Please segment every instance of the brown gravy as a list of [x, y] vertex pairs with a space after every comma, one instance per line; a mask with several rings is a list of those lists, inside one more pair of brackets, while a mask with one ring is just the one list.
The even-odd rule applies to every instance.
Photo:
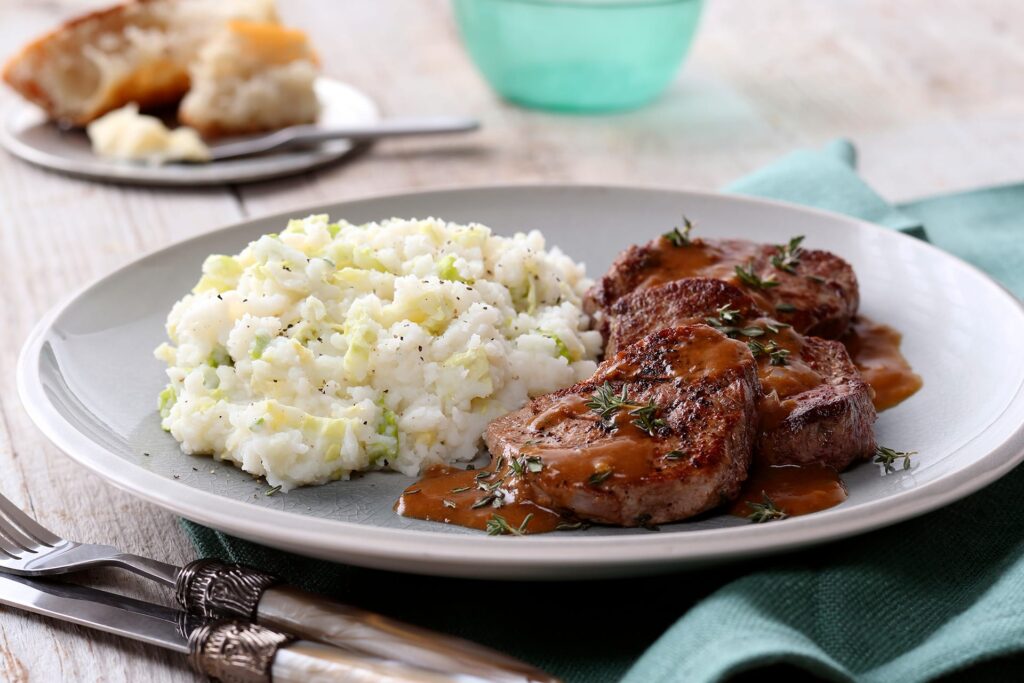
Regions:
[[491, 503], [477, 504], [492, 493], [486, 487], [497, 484], [499, 475], [495, 476], [496, 459], [485, 470], [467, 470], [441, 466], [430, 468], [422, 479], [405, 489], [394, 508], [399, 515], [432, 521], [458, 525], [488, 531], [488, 525], [498, 515], [511, 527], [525, 534], [553, 531], [562, 520], [561, 516], [528, 500], [517, 498], [515, 487], [503, 499], [503, 503], [498, 509]]
[[769, 466], [755, 463], [740, 495], [729, 508], [729, 514], [748, 518], [753, 508], [747, 503], [762, 504], [766, 494], [778, 509], [790, 516], [799, 516], [830, 508], [844, 501], [847, 497], [847, 491], [836, 469], [820, 464], [803, 465]]
[[721, 279], [736, 285], [735, 267], [745, 263], [756, 255], [759, 246], [754, 243], [738, 240], [721, 240], [711, 243], [696, 239], [686, 245], [676, 246], [663, 236], [654, 247], [652, 256], [656, 259], [660, 267], [651, 269], [650, 273], [638, 284], [637, 289], [652, 288], [679, 279], [691, 277], [705, 277]]
[[915, 373], [900, 351], [901, 334], [892, 327], [875, 322], [863, 316], [858, 316], [842, 341], [865, 381], [874, 391], [874, 406], [879, 411], [894, 407], [918, 391], [923, 383], [921, 377]]
[[[494, 458], [485, 470], [467, 470], [440, 466], [429, 469], [421, 480], [408, 487], [394, 506], [397, 513], [404, 516], [491, 531], [498, 517], [506, 533], [532, 534], [552, 531], [571, 520], [530, 500], [524, 477], [563, 477], [575, 482], [606, 473], [607, 479], [628, 485], [628, 480], [650, 471], [651, 462], [666, 457], [664, 440], [641, 431], [624, 410], [615, 415], [614, 438], [599, 439], [583, 448], [565, 448], [545, 444], [542, 433], [565, 418], [597, 420], [598, 416], [585, 405], [591, 396], [568, 395], [534, 418], [529, 427], [541, 437], [523, 447], [518, 458], [540, 457], [544, 466], [539, 472], [516, 473], [505, 457]], [[825, 465], [771, 466], [755, 463], [739, 497], [729, 508], [728, 513], [747, 518], [753, 510], [748, 503], [763, 504], [765, 495], [788, 516], [804, 515], [839, 505], [848, 495], [837, 471]], [[901, 335], [892, 328], [859, 316], [843, 341], [858, 369], [875, 392], [874, 404], [879, 411], [893, 406], [915, 393], [923, 384], [899, 350]], [[800, 359], [800, 338], [785, 328], [757, 339], [763, 343], [771, 341], [790, 352], [785, 365], [772, 366], [767, 358], [759, 358], [759, 374], [768, 394], [761, 404], [762, 425], [785, 418], [795, 404], [788, 398], [820, 384], [822, 377]], [[727, 348], [720, 358], [705, 354], [666, 360], [664, 376], [712, 374], [733, 361]], [[606, 379], [631, 379], [651, 373], [624, 362], [605, 370]], [[688, 253], [695, 263], [708, 256], [704, 249], [682, 249], [670, 251]], [[687, 353], [686, 346], [673, 352]]]

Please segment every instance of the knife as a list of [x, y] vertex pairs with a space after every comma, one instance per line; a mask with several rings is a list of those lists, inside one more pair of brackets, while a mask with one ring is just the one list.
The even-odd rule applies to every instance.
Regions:
[[338, 681], [356, 681], [368, 683], [486, 683], [487, 679], [469, 675], [427, 671], [404, 663], [355, 653], [324, 644], [310, 642], [240, 619], [211, 620], [162, 606], [87, 587], [12, 575], [0, 575], [0, 604], [9, 606], [136, 640], [188, 655], [190, 663], [200, 673], [227, 683], [323, 683]]

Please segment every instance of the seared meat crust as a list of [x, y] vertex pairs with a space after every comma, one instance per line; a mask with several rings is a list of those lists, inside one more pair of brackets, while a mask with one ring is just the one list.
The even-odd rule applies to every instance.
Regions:
[[[767, 343], [768, 339], [786, 337], [794, 353], [787, 363], [793, 377], [784, 377], [788, 367], [774, 366], [769, 355], [758, 356], [759, 375], [765, 395], [760, 404], [761, 426], [755, 452], [767, 464], [827, 464], [841, 471], [855, 462], [869, 457], [875, 450], [873, 424], [876, 418], [871, 389], [863, 380], [841, 343], [781, 330], [779, 336], [768, 332], [762, 336], [748, 337], [738, 331], [748, 325], [763, 329], [774, 322], [769, 318], [758, 318], [754, 301], [737, 288], [718, 280], [692, 278], [634, 292], [619, 299], [611, 308], [607, 348], [610, 353], [661, 328], [698, 323], [717, 317], [724, 306], [736, 311], [741, 320], [732, 325], [736, 338]], [[782, 396], [772, 390], [776, 386], [782, 390]]]
[[[683, 246], [676, 246], [663, 236], [642, 245], [634, 245], [625, 250], [587, 295], [584, 303], [586, 310], [597, 318], [602, 332], [607, 332], [607, 319], [614, 304], [623, 297], [638, 290], [659, 286], [674, 280], [697, 277], [707, 277], [723, 280], [738, 287], [751, 297], [765, 314], [791, 325], [800, 333], [827, 338], [838, 338], [846, 331], [859, 306], [859, 289], [852, 267], [844, 260], [830, 252], [810, 249], [802, 251], [791, 272], [773, 265], [772, 258], [777, 255], [777, 246], [740, 240], [695, 239]], [[735, 273], [737, 266], [768, 282], [777, 282], [774, 286], [760, 287], [743, 282]]]
[[[544, 467], [521, 478], [522, 494], [540, 505], [590, 521], [626, 526], [665, 523], [700, 514], [736, 497], [747, 475], [757, 429], [756, 404], [761, 393], [754, 359], [746, 346], [702, 324], [664, 329], [637, 341], [604, 361], [591, 379], [560, 391], [538, 397], [524, 407], [489, 424], [484, 439], [494, 458], [539, 457]], [[627, 407], [618, 411], [610, 428], [587, 403], [606, 383], [616, 397], [624, 390], [631, 406], [655, 406], [650, 434], [637, 426]]]

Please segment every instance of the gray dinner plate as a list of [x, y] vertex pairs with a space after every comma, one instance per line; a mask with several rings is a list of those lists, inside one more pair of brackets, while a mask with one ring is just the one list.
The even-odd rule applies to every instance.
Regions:
[[[0, 142], [11, 154], [33, 164], [52, 170], [87, 179], [125, 184], [159, 186], [199, 186], [247, 183], [297, 174], [337, 161], [353, 149], [353, 142], [342, 139], [325, 142], [313, 147], [202, 164], [176, 164], [152, 165], [107, 159], [94, 155], [84, 129], [64, 130], [48, 120], [39, 108], [18, 99], [7, 107], [0, 121]], [[368, 124], [380, 120], [376, 104], [365, 94], [351, 86], [329, 78], [319, 77], [314, 85], [322, 108], [317, 124], [324, 127]]]
[[[637, 574], [748, 557], [833, 540], [898, 522], [957, 500], [1004, 474], [1024, 457], [1024, 356], [1018, 347], [1024, 335], [1024, 311], [1018, 300], [974, 267], [920, 240], [846, 217], [771, 201], [704, 193], [607, 187], [549, 186], [477, 188], [398, 195], [328, 205], [245, 222], [176, 244], [130, 264], [77, 293], [40, 322], [25, 345], [18, 367], [19, 390], [28, 412], [48, 437], [75, 460], [122, 488], [185, 517], [256, 542], [331, 560], [413, 572], [477, 577], [574, 578]], [[899, 406], [881, 414], [876, 427], [880, 444], [918, 452], [912, 469], [884, 476], [879, 467], [867, 462], [844, 474], [850, 496], [844, 503], [826, 511], [758, 526], [724, 514], [662, 526], [660, 531], [600, 527], [517, 538], [489, 537], [477, 531], [399, 517], [391, 510], [397, 496], [411, 481], [402, 474], [382, 472], [268, 497], [267, 485], [230, 466], [182, 454], [173, 438], [161, 430], [155, 401], [165, 382], [164, 369], [151, 352], [165, 337], [163, 325], [168, 310], [196, 281], [206, 254], [235, 253], [261, 234], [279, 231], [290, 217], [324, 212], [356, 223], [391, 217], [437, 217], [460, 222], [479, 221], [504, 234], [535, 228], [598, 276], [623, 248], [671, 229], [685, 212], [701, 236], [746, 238], [779, 244], [795, 234], [806, 235], [806, 246], [831, 250], [853, 263], [860, 280], [863, 312], [904, 332], [904, 352], [924, 380], [923, 390]]]

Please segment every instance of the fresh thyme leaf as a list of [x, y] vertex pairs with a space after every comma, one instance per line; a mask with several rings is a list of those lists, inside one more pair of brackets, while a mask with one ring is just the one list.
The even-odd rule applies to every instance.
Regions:
[[453, 509], [456, 508], [456, 504], [454, 501], [447, 499], [442, 499], [443, 506], [447, 508]]
[[451, 489], [451, 493], [455, 494], [460, 493], [471, 490], [474, 487], [466, 486], [462, 486], [464, 487], [459, 487]]
[[523, 535], [522, 531], [510, 525], [506, 519], [501, 515], [493, 513], [486, 523], [486, 528], [487, 534], [492, 536], [509, 534], [519, 536]]
[[490, 505], [497, 497], [497, 495], [493, 493], [488, 494], [483, 496], [473, 503], [470, 509], [478, 509]]
[[817, 283], [822, 284], [826, 282], [826, 279], [820, 276], [814, 275], [807, 275], [807, 278]]
[[672, 450], [665, 454], [664, 457], [667, 460], [678, 460], [687, 457], [685, 453], [679, 450]]
[[564, 531], [579, 530], [589, 528], [589, 523], [579, 521], [574, 522], [561, 522], [556, 525], [555, 530]]
[[514, 474], [521, 477], [527, 473], [535, 473], [541, 471], [543, 464], [540, 456], [532, 455], [528, 456], [520, 456], [509, 461]]
[[769, 359], [770, 365], [775, 366], [784, 366], [788, 365], [789, 350], [778, 346], [774, 340], [772, 340], [764, 344], [755, 340], [750, 340], [747, 344], [755, 358], [765, 354]]
[[746, 336], [758, 336], [763, 334], [763, 330], [755, 326], [749, 326], [742, 329], [736, 326], [742, 321], [742, 316], [738, 310], [732, 308], [727, 304], [716, 309], [717, 317], [706, 317], [705, 322], [720, 332], [731, 338], [735, 338], [738, 334], [742, 334]]
[[794, 236], [789, 240], [788, 244], [776, 246], [776, 253], [771, 260], [772, 265], [776, 268], [795, 275], [795, 268], [799, 264], [802, 253], [801, 244], [805, 236]]
[[658, 429], [666, 426], [665, 420], [655, 417], [658, 407], [651, 400], [647, 405], [636, 408], [630, 411], [630, 415], [635, 417], [633, 424], [646, 433], [651, 436], [655, 436]]
[[656, 431], [666, 425], [665, 420], [654, 417], [659, 407], [652, 401], [644, 405], [629, 402], [627, 386], [623, 385], [620, 393], [616, 394], [610, 383], [606, 382], [593, 394], [591, 400], [587, 402], [586, 406], [599, 415], [604, 428], [610, 430], [615, 429], [614, 417], [621, 409], [628, 409], [628, 414], [636, 418], [632, 423], [651, 436], [655, 436]]
[[742, 266], [736, 265], [734, 271], [738, 279], [744, 284], [761, 289], [766, 289], [778, 286], [780, 283], [776, 280], [770, 278], [766, 280], [757, 275], [755, 271], [753, 261], [747, 263], [746, 270]]
[[663, 237], [669, 241], [674, 247], [681, 247], [690, 245], [690, 235], [693, 225], [689, 219], [683, 216], [683, 227], [681, 231], [679, 227], [675, 227], [670, 231], [663, 234]]
[[609, 469], [594, 473], [588, 478], [588, 483], [593, 486], [599, 485], [612, 476], [615, 470]]
[[405, 492], [405, 495], [410, 495], [417, 494], [421, 492], [421, 489], [413, 489]]
[[763, 502], [759, 503], [748, 501], [747, 506], [752, 510], [747, 519], [754, 523], [762, 523], [784, 519], [788, 516], [786, 512], [777, 507], [774, 502], [765, 491], [762, 490]]
[[796, 311], [796, 307], [792, 304], [785, 302], [783, 302], [776, 305], [776, 310], [780, 312], [792, 312]]
[[774, 322], [769, 322], [771, 323], [766, 323], [765, 328], [770, 332], [777, 334], [781, 329], [790, 328], [792, 325], [782, 323]]
[[282, 485], [277, 485], [272, 487], [266, 491], [266, 496], [272, 496], [282, 490]]
[[917, 451], [905, 452], [897, 451], [891, 448], [882, 446], [878, 446], [874, 456], [873, 462], [882, 465], [884, 474], [894, 473], [896, 470], [896, 462], [902, 460], [902, 470], [908, 470], [912, 467], [911, 456], [916, 455]]
[[606, 382], [593, 393], [591, 400], [587, 402], [586, 406], [599, 415], [603, 426], [611, 430], [614, 426], [613, 417], [623, 407], [628, 405], [627, 389], [624, 384], [620, 394], [616, 394], [610, 383]]
[[497, 473], [495, 472], [484, 470], [482, 470], [473, 477], [477, 480], [485, 479], [492, 476]]
[[535, 513], [528, 513], [520, 524], [518, 528], [519, 534], [525, 534], [527, 526], [533, 517]]

